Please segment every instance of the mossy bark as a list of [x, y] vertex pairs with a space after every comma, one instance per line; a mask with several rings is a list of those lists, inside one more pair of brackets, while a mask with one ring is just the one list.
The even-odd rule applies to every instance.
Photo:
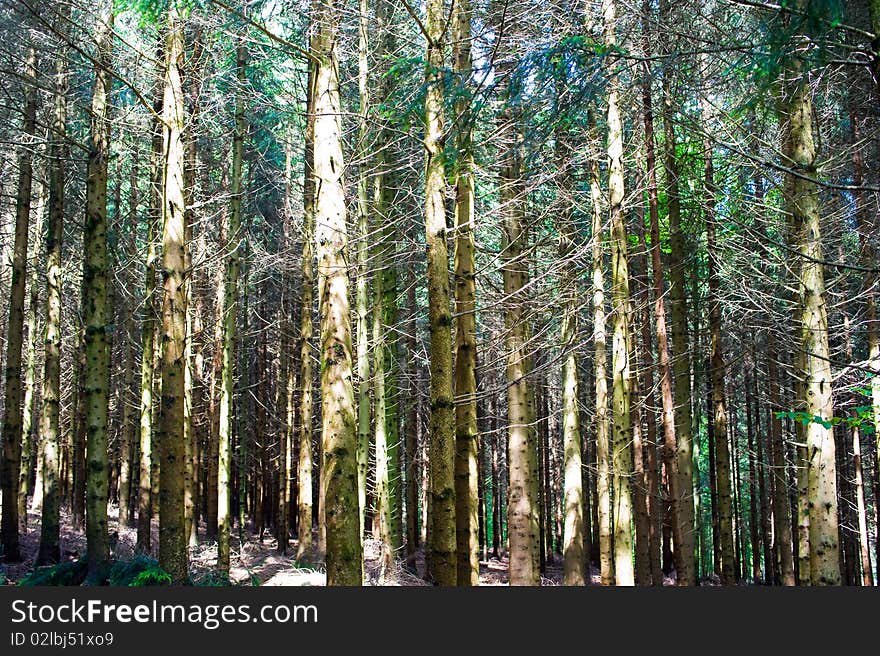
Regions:
[[2, 478], [0, 477], [3, 502], [0, 536], [6, 562], [17, 562], [21, 559], [18, 508], [18, 495], [22, 442], [22, 384], [21, 375], [23, 336], [25, 286], [33, 175], [32, 143], [35, 135], [37, 103], [36, 82], [36, 54], [34, 48], [27, 49], [23, 79], [23, 112], [22, 143], [18, 165], [19, 174], [16, 206], [11, 285], [9, 295], [5, 376], [6, 384], [4, 402]]
[[91, 124], [86, 195], [87, 207], [83, 235], [84, 256], [83, 267], [83, 307], [85, 367], [83, 372], [86, 437], [86, 537], [90, 576], [101, 576], [109, 554], [107, 512], [109, 486], [108, 473], [108, 420], [110, 357], [107, 327], [113, 321], [108, 294], [107, 207], [107, 172], [110, 153], [110, 133], [109, 110], [110, 97], [113, 14], [112, 3], [106, 1], [101, 7], [96, 32], [98, 57], [96, 63], [91, 109]]
[[315, 58], [314, 105], [315, 250], [319, 291], [322, 434], [320, 482], [326, 545], [327, 584], [333, 586], [363, 584], [363, 549], [359, 531], [357, 446], [356, 423], [352, 377], [352, 340], [349, 298], [349, 279], [346, 258], [348, 249], [343, 171], [345, 166], [342, 150], [341, 104], [337, 55], [339, 28], [339, 8], [334, 0], [313, 4], [315, 25], [311, 51]]
[[429, 351], [430, 365], [429, 476], [430, 493], [429, 520], [431, 575], [436, 584], [444, 586], [457, 585], [457, 555], [454, 470], [455, 448], [455, 426], [450, 295], [445, 200], [443, 98], [444, 35], [446, 31], [446, 14], [443, 0], [427, 0], [425, 25], [427, 33], [425, 119], [425, 215], [430, 343]]

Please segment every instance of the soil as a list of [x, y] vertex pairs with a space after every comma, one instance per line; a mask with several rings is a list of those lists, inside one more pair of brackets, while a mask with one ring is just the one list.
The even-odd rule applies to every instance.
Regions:
[[[230, 579], [234, 585], [301, 586], [321, 586], [325, 584], [325, 573], [321, 567], [296, 562], [297, 540], [291, 540], [287, 555], [278, 554], [276, 538], [267, 532], [261, 537], [248, 529], [242, 536], [234, 529], [231, 541]], [[426, 586], [430, 584], [422, 578], [425, 570], [424, 553], [420, 550], [411, 560], [397, 559], [391, 572], [381, 572], [379, 542], [369, 538], [365, 542], [365, 569], [364, 586]], [[7, 584], [14, 584], [33, 570], [40, 539], [40, 513], [29, 509], [27, 517], [27, 529], [21, 533], [22, 562], [0, 565], [5, 572]], [[61, 551], [63, 560], [77, 560], [85, 551], [86, 542], [83, 530], [74, 526], [69, 511], [61, 510]], [[118, 508], [112, 504], [108, 509], [108, 531], [118, 537], [111, 557], [122, 559], [130, 558], [135, 554], [136, 528], [118, 525]], [[196, 580], [212, 572], [217, 557], [217, 543], [204, 541], [204, 524], [199, 529], [202, 540], [198, 546], [190, 547], [190, 566], [192, 578]], [[480, 584], [486, 586], [507, 585], [509, 579], [507, 557], [498, 558], [490, 557], [480, 561]], [[548, 563], [542, 576], [542, 586], [561, 585], [562, 576], [561, 564], [557, 555], [556, 560]], [[154, 556], [158, 545], [158, 522], [154, 519], [152, 526], [152, 541]], [[593, 582], [599, 584], [598, 575], [594, 575]]]

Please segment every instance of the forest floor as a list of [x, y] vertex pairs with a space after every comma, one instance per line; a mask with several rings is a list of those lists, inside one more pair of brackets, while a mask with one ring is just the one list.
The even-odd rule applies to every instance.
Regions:
[[[278, 554], [276, 538], [266, 533], [262, 539], [248, 531], [242, 540], [234, 529], [231, 541], [230, 581], [235, 585], [300, 586], [324, 586], [326, 578], [323, 570], [298, 563], [296, 559], [297, 540], [291, 540], [287, 555]], [[392, 571], [381, 573], [380, 543], [368, 538], [365, 542], [365, 571], [364, 584], [370, 586], [430, 586], [423, 578], [425, 567], [423, 552], [419, 550], [411, 564], [407, 566], [402, 559], [396, 560]], [[21, 533], [21, 548], [24, 559], [21, 563], [4, 564], [7, 583], [14, 584], [32, 571], [39, 546], [40, 534], [40, 513], [28, 510], [27, 530]], [[74, 526], [69, 512], [61, 510], [61, 552], [63, 560], [75, 560], [85, 553], [86, 541], [84, 531]], [[136, 528], [118, 525], [118, 507], [111, 505], [108, 509], [108, 531], [118, 536], [112, 556], [121, 559], [131, 558], [135, 554]], [[196, 581], [211, 574], [217, 557], [217, 542], [203, 542], [190, 549], [191, 574]], [[480, 562], [480, 584], [487, 586], [508, 585], [508, 562], [505, 556], [501, 558], [489, 558]], [[558, 556], [555, 562], [548, 563], [542, 576], [542, 586], [561, 585], [562, 569]], [[152, 541], [154, 556], [158, 546], [158, 522], [154, 519], [152, 527]], [[594, 584], [599, 582], [598, 575], [594, 575]]]

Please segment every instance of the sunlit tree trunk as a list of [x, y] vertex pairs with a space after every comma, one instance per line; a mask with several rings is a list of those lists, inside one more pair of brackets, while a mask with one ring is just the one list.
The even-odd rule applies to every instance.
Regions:
[[[525, 221], [525, 190], [523, 185], [521, 114], [510, 88], [510, 79], [505, 79], [504, 105], [499, 117], [499, 131], [501, 140], [499, 191], [502, 210], [502, 273], [507, 304], [504, 313], [506, 330], [508, 442], [508, 530], [511, 585], [540, 585], [540, 537], [539, 516], [540, 510], [539, 467], [536, 431], [534, 427], [534, 395], [527, 377], [530, 367], [528, 348], [529, 333], [528, 302], [526, 292], [529, 270], [529, 233]], [[513, 72], [509, 67], [502, 74], [509, 78]]]
[[180, 585], [188, 579], [187, 554], [187, 538], [184, 519], [185, 435], [184, 427], [185, 411], [184, 404], [187, 300], [184, 280], [187, 246], [185, 242], [186, 226], [185, 198], [184, 101], [181, 74], [184, 63], [184, 18], [173, 4], [169, 9], [166, 42], [166, 64], [163, 114], [164, 130], [164, 179], [162, 201], [163, 247], [162, 270], [164, 289], [162, 320], [161, 398], [158, 429], [160, 468], [159, 517], [159, 565], [172, 576], [172, 583]]
[[825, 290], [818, 186], [815, 180], [817, 174], [816, 151], [812, 134], [814, 115], [807, 72], [795, 67], [787, 81], [780, 119], [786, 127], [784, 156], [786, 165], [793, 171], [786, 175], [785, 196], [786, 210], [790, 217], [796, 241], [795, 246], [801, 256], [799, 279], [800, 292], [799, 317], [803, 358], [799, 373], [803, 378], [803, 409], [812, 420], [804, 427], [807, 463], [806, 491], [809, 507], [810, 580], [813, 585], [838, 585], [842, 582], [839, 561], [836, 467], [833, 428], [824, 425], [833, 417], [832, 383]]
[[[582, 454], [582, 445], [579, 421], [579, 392], [577, 346], [578, 334], [578, 304], [577, 281], [579, 270], [574, 258], [577, 247], [577, 232], [572, 215], [573, 189], [574, 185], [571, 173], [571, 147], [560, 128], [556, 138], [557, 161], [560, 173], [559, 193], [560, 213], [557, 226], [559, 237], [559, 253], [565, 267], [560, 286], [563, 291], [563, 313], [560, 330], [560, 342], [567, 351], [562, 367], [562, 411], [564, 492], [563, 507], [564, 518], [563, 531], [563, 584], [571, 586], [582, 586], [586, 584], [584, 538], [584, 502]], [[493, 495], [497, 494], [496, 482], [493, 476]]]
[[[612, 312], [613, 334], [612, 378], [613, 400], [613, 439], [612, 470], [614, 491], [613, 512], [615, 584], [634, 586], [632, 550], [633, 507], [630, 478], [632, 470], [632, 428], [630, 412], [630, 363], [629, 306], [630, 298], [626, 227], [623, 213], [624, 183], [622, 163], [623, 137], [619, 106], [619, 80], [612, 67], [609, 71], [607, 120], [608, 124], [609, 195], [612, 256]], [[603, 0], [606, 46], [612, 52], [617, 48], [616, 27], [616, 5], [614, 0]], [[617, 61], [612, 59], [608, 66], [614, 67]]]
[[[479, 585], [478, 502], [478, 481], [477, 446], [478, 438], [476, 384], [476, 326], [474, 236], [474, 170], [470, 98], [464, 94], [456, 104], [456, 115], [459, 123], [457, 136], [458, 166], [455, 181], [455, 214], [456, 236], [454, 257], [456, 326], [455, 331], [454, 377], [455, 411], [455, 470], [457, 550], [458, 554], [457, 575], [458, 586]], [[471, 0], [455, 0], [453, 22], [453, 65], [462, 85], [469, 89], [468, 80], [471, 74]]]
[[356, 302], [356, 351], [358, 448], [357, 452], [359, 524], [360, 535], [364, 536], [364, 529], [367, 493], [367, 478], [370, 431], [370, 376], [368, 326], [368, 275], [369, 225], [369, 173], [370, 166], [369, 121], [370, 109], [369, 40], [369, 0], [359, 0], [358, 53], [359, 135], [357, 198], [357, 221], [358, 225], [356, 255], [357, 259]]
[[444, 36], [446, 32], [446, 13], [443, 0], [427, 0], [425, 25], [427, 42], [425, 80], [427, 89], [425, 100], [425, 214], [430, 342], [430, 379], [429, 462], [430, 504], [429, 510], [431, 575], [435, 583], [444, 586], [457, 585], [457, 574], [454, 467], [455, 451], [455, 421], [452, 359], [453, 345], [452, 341], [445, 200], [445, 182], [443, 152], [443, 96]]
[[304, 150], [303, 209], [301, 268], [302, 280], [300, 330], [300, 428], [297, 470], [297, 534], [298, 538], [297, 561], [304, 562], [314, 558], [312, 530], [313, 524], [313, 465], [312, 442], [313, 404], [313, 377], [312, 354], [314, 290], [315, 283], [313, 245], [315, 227], [314, 218], [314, 200], [315, 188], [314, 165], [315, 88], [315, 63], [310, 61], [309, 66], [306, 109], [306, 128]]
[[358, 532], [356, 438], [353, 392], [351, 377], [351, 332], [348, 299], [348, 276], [345, 260], [347, 241], [342, 173], [344, 166], [341, 147], [340, 105], [336, 51], [338, 21], [333, 4], [320, 4], [317, 19], [317, 31], [313, 41], [313, 52], [317, 59], [315, 81], [314, 172], [315, 182], [315, 237], [319, 304], [322, 419], [319, 509], [319, 551], [326, 556], [328, 585], [359, 585], [362, 581], [362, 546]]
[[601, 202], [602, 195], [599, 174], [599, 164], [595, 155], [590, 162], [590, 181], [592, 220], [593, 340], [594, 350], [596, 469], [596, 503], [597, 507], [599, 559], [601, 581], [603, 585], [612, 585], [614, 581], [612, 542], [610, 447], [608, 413], [606, 309], [605, 304], [605, 232]]
[[226, 262], [224, 282], [223, 321], [223, 332], [218, 437], [218, 482], [217, 505], [218, 529], [218, 553], [217, 570], [221, 573], [228, 574], [230, 563], [230, 537], [232, 521], [230, 490], [233, 450], [233, 414], [237, 315], [241, 252], [244, 239], [241, 219], [243, 155], [245, 131], [245, 103], [244, 98], [246, 78], [247, 48], [242, 35], [236, 49], [236, 70], [237, 80], [232, 157], [229, 221], [225, 251]]
[[[150, 205], [147, 218], [147, 229], [144, 313], [142, 324], [142, 350], [140, 395], [138, 501], [137, 540], [137, 549], [148, 553], [151, 547], [152, 491], [152, 478], [154, 467], [153, 422], [154, 360], [158, 322], [157, 274], [158, 258], [157, 242], [161, 216], [161, 194], [164, 175], [162, 158], [163, 144], [161, 125], [158, 119], [162, 112], [163, 97], [161, 82], [157, 77], [157, 87], [154, 99], [154, 113], [151, 152], [151, 176]], [[165, 47], [161, 36], [156, 55], [158, 61], [163, 61]]]
[[326, 561], [328, 585], [361, 585], [363, 578], [362, 546], [359, 530], [357, 471], [357, 439], [352, 374], [351, 330], [348, 291], [346, 209], [342, 176], [344, 169], [342, 150], [337, 44], [339, 15], [335, 0], [314, 5], [316, 29], [312, 43], [312, 54], [316, 57], [315, 86], [314, 164], [315, 192], [315, 241], [319, 295], [322, 426], [321, 498], [325, 501]]

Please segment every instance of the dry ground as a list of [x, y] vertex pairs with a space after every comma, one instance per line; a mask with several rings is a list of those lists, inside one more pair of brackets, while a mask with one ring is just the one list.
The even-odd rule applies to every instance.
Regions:
[[[241, 541], [236, 530], [232, 533], [230, 578], [234, 585], [265, 585], [272, 586], [325, 585], [325, 573], [320, 567], [314, 568], [298, 563], [295, 558], [297, 541], [292, 540], [288, 555], [278, 555], [276, 538], [267, 534], [261, 539], [249, 531]], [[422, 553], [418, 553], [413, 563], [407, 566], [401, 558], [396, 561], [393, 570], [382, 575], [379, 556], [379, 542], [369, 539], [365, 543], [365, 585], [410, 586], [430, 585], [419, 576], [424, 574], [424, 559]], [[29, 510], [26, 531], [21, 534], [21, 545], [24, 562], [3, 565], [8, 583], [15, 583], [32, 570], [38, 549], [40, 534], [40, 514]], [[83, 531], [72, 526], [70, 514], [62, 509], [61, 524], [61, 550], [63, 559], [74, 560], [85, 552], [85, 537]], [[119, 533], [115, 556], [119, 558], [129, 558], [135, 553], [136, 529], [125, 526], [119, 529], [117, 519], [118, 509], [111, 505], [108, 509], [109, 531]], [[211, 572], [216, 560], [216, 542], [204, 542], [190, 549], [191, 569], [193, 577], [197, 579]], [[507, 558], [481, 560], [480, 584], [489, 586], [506, 585], [508, 581], [508, 565]], [[548, 564], [541, 584], [546, 586], [559, 585], [563, 576], [559, 562]], [[152, 528], [152, 542], [155, 550], [158, 543], [158, 523], [154, 520]]]

